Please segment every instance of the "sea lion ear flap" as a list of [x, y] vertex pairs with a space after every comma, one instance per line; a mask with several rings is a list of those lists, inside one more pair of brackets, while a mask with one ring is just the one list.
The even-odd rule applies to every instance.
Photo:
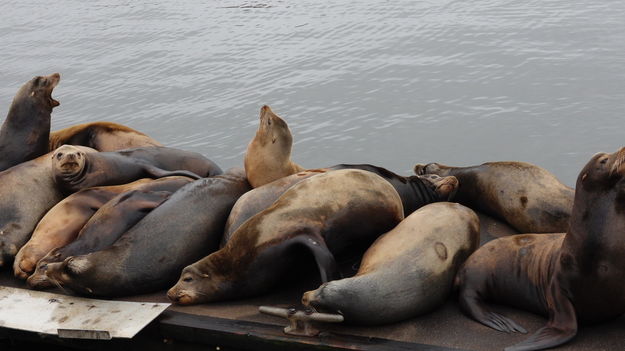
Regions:
[[522, 342], [506, 348], [505, 351], [538, 350], [552, 348], [565, 343], [572, 339], [577, 334], [577, 323], [575, 310], [569, 298], [564, 295], [559, 285], [555, 281], [558, 276], [554, 276], [551, 281], [549, 289], [546, 297], [550, 318], [546, 326], [540, 329], [529, 338]]
[[317, 264], [322, 282], [323, 283], [341, 278], [333, 255], [326, 246], [325, 242], [321, 237], [302, 235], [295, 239], [297, 245], [301, 245], [307, 248], [313, 255]]

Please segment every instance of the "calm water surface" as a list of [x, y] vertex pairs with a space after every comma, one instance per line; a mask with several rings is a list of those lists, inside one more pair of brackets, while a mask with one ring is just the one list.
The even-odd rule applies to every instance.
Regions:
[[625, 0], [458, 1], [444, 0], [416, 1], [232, 1], [6, 1], [0, 1], [0, 118], [4, 118], [17, 88], [35, 75], [60, 72], [63, 79], [53, 94], [62, 104], [53, 112], [53, 129], [90, 121], [107, 120], [129, 125], [170, 146], [201, 152], [225, 167], [242, 165], [244, 152], [257, 127], [259, 107], [267, 103], [288, 122], [294, 137], [293, 159], [305, 167], [322, 167], [344, 162], [373, 163], [407, 175], [415, 162], [440, 162], [453, 165], [469, 165], [498, 160], [522, 160], [546, 167], [570, 186], [591, 155], [599, 151], [614, 151], [625, 143]]

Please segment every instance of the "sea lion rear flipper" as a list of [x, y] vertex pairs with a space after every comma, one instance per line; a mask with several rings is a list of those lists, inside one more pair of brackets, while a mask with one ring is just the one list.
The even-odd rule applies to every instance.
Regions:
[[314, 257], [318, 267], [322, 282], [323, 283], [340, 278], [336, 262], [332, 253], [330, 252], [322, 238], [311, 236], [300, 236], [298, 242], [300, 244], [310, 250]]
[[150, 176], [156, 178], [161, 178], [171, 176], [185, 176], [194, 179], [201, 179], [202, 177], [192, 172], [184, 170], [169, 171], [161, 169], [157, 167], [151, 166], [145, 166], [145, 172]]
[[488, 309], [479, 296], [478, 292], [474, 290], [464, 288], [460, 294], [460, 304], [462, 309], [471, 317], [477, 321], [493, 329], [507, 333], [518, 332], [525, 334], [527, 331], [513, 320], [499, 314]]
[[559, 283], [556, 282], [557, 277], [554, 277], [550, 283], [549, 292], [546, 297], [550, 317], [546, 326], [540, 329], [529, 338], [522, 342], [505, 348], [505, 351], [513, 351], [540, 350], [554, 347], [565, 343], [572, 339], [577, 333], [577, 323], [575, 310], [569, 298], [563, 294]]

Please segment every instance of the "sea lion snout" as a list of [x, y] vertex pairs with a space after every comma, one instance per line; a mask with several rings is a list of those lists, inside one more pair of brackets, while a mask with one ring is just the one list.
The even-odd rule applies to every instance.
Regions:
[[304, 306], [311, 307], [315, 300], [315, 292], [317, 291], [308, 291], [304, 293], [302, 297], [301, 302]]
[[60, 80], [60, 73], [54, 73], [48, 76], [38, 76], [32, 79], [33, 85], [33, 89], [30, 94], [32, 96], [42, 96], [47, 99], [51, 106], [54, 107], [61, 105], [58, 101], [52, 98], [51, 94], [53, 90], [58, 84]]
[[173, 302], [180, 305], [187, 305], [192, 304], [194, 303], [194, 299], [192, 295], [186, 290], [182, 290], [178, 289], [176, 284], [176, 286], [175, 286], [168, 290], [167, 295], [168, 299]]
[[60, 147], [53, 153], [52, 160], [56, 167], [62, 171], [62, 173], [71, 173], [78, 172], [84, 166], [85, 160], [85, 153], [81, 150], [73, 146], [69, 145], [64, 145]]

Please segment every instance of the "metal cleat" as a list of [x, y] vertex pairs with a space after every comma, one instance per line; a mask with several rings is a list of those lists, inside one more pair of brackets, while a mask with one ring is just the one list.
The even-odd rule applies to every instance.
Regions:
[[262, 313], [288, 319], [290, 324], [283, 329], [286, 334], [301, 336], [308, 336], [310, 337], [317, 336], [321, 331], [312, 325], [312, 322], [339, 323], [344, 321], [344, 317], [339, 314], [320, 313], [308, 308], [304, 311], [297, 310], [294, 308], [284, 308], [265, 306], [260, 306], [258, 310]]

